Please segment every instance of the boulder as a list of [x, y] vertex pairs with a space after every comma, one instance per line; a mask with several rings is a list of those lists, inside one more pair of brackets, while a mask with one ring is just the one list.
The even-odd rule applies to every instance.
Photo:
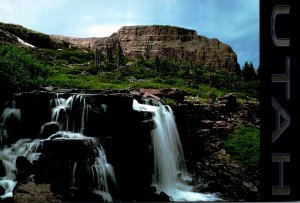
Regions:
[[18, 182], [19, 181], [26, 181], [29, 176], [35, 173], [35, 170], [33, 165], [26, 157], [22, 156], [18, 156], [16, 160], [16, 162], [17, 174], [16, 174]]
[[[94, 158], [99, 156], [99, 153], [94, 143], [97, 140], [94, 138], [73, 138], [64, 139], [64, 134], [62, 133], [59, 133], [52, 135], [52, 139], [43, 141], [43, 149], [42, 153], [48, 156], [52, 158], [50, 159], [67, 160], [82, 160], [90, 158]], [[59, 139], [54, 139], [57, 138]]]
[[0, 177], [4, 177], [6, 175], [5, 166], [2, 160], [0, 158]]
[[217, 101], [218, 106], [222, 108], [223, 106], [225, 113], [230, 113], [235, 112], [238, 105], [236, 95], [235, 97], [234, 93], [229, 93], [227, 94], [226, 94], [222, 96], [217, 98], [218, 103]]
[[45, 139], [46, 138], [47, 138], [53, 134], [54, 134], [59, 131], [59, 123], [57, 122], [48, 122], [44, 124], [41, 129], [40, 136], [40, 137]]

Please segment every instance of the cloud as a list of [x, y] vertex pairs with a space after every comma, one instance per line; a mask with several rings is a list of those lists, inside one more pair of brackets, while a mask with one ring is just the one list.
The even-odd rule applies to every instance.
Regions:
[[[113, 33], [118, 31], [124, 24], [118, 24], [106, 25], [100, 24], [102, 25], [93, 25], [89, 27], [82, 29], [81, 33], [85, 35], [85, 36], [96, 37], [107, 37], [111, 35]], [[79, 33], [80, 35], [80, 30]], [[128, 23], [127, 25], [129, 25]], [[133, 25], [132, 23], [131, 25]]]
[[85, 31], [87, 34], [88, 35], [98, 37], [106, 37], [112, 34], [112, 33], [117, 31], [121, 26], [119, 25], [95, 25], [93, 26], [92, 26], [86, 29]]
[[203, 35], [209, 38], [217, 38], [223, 42], [229, 44], [237, 52], [239, 60], [243, 62], [245, 58], [255, 55], [257, 60], [259, 53], [259, 0], [155, 0], [151, 1], [145, 0], [108, 0], [104, 1], [96, 0], [42, 0], [38, 1], [34, 0], [0, 0], [0, 21], [10, 23], [15, 23], [48, 34], [58, 34], [77, 37], [106, 37], [117, 31], [121, 27], [127, 25], [136, 25], [167, 24], [196, 30], [199, 35]]

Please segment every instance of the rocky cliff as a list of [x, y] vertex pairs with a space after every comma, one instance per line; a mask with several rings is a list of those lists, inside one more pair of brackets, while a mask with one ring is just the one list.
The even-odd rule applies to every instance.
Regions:
[[204, 36], [198, 35], [196, 31], [178, 27], [170, 26], [152, 25], [154, 26], [125, 26], [121, 28], [115, 33], [108, 37], [100, 38], [73, 38], [54, 35], [50, 36], [55, 39], [68, 42], [71, 46], [81, 48], [93, 50], [97, 48], [100, 52], [104, 52], [108, 49], [116, 52], [121, 49], [123, 54], [131, 59], [140, 58], [150, 58], [154, 59], [158, 57], [161, 59], [170, 59], [174, 60], [192, 62], [213, 70], [224, 69], [235, 72], [238, 66], [237, 56], [230, 46], [221, 42], [217, 39], [210, 39]]
[[[133, 111], [132, 106], [133, 98], [140, 100], [144, 98], [170, 98], [177, 102], [172, 107], [175, 117], [188, 169], [193, 176], [192, 184], [196, 192], [216, 194], [224, 201], [260, 201], [260, 169], [255, 166], [245, 166], [233, 160], [230, 152], [225, 150], [223, 142], [238, 126], [250, 126], [254, 128], [259, 128], [259, 103], [252, 101], [238, 102], [236, 96], [232, 93], [208, 100], [206, 104], [201, 104], [196, 100], [188, 100], [185, 92], [172, 88], [170, 89], [146, 89], [85, 92], [84, 97], [90, 109], [84, 132], [91, 138], [99, 138], [109, 162], [114, 167], [119, 191], [115, 201], [130, 202], [136, 201], [141, 202], [166, 202], [170, 201], [168, 195], [154, 194], [155, 188], [149, 186], [152, 178], [153, 160], [153, 151], [150, 131], [155, 127], [151, 112], [141, 112]], [[5, 199], [5, 202], [103, 202], [102, 194], [86, 186], [91, 182], [88, 178], [87, 169], [88, 164], [92, 163], [98, 152], [90, 143], [90, 139], [52, 139], [43, 141], [43, 147], [37, 147], [38, 152], [42, 154], [38, 160], [32, 161], [21, 155], [15, 158], [16, 162], [16, 180], [18, 184], [13, 191], [13, 199]], [[49, 100], [54, 98], [55, 92], [42, 92], [36, 91], [19, 94], [16, 99], [16, 106], [22, 110], [23, 125], [18, 124], [24, 138], [41, 139], [53, 130], [55, 122], [51, 122], [52, 128], [43, 128], [42, 132], [34, 126], [48, 121], [50, 111]], [[5, 176], [5, 162], [9, 157], [5, 154], [4, 159], [0, 157], [0, 176]], [[79, 92], [65, 90], [58, 95], [66, 98]], [[72, 103], [72, 109], [81, 109], [77, 102]], [[0, 184], [0, 194], [5, 189], [6, 185]], [[17, 149], [21, 149], [20, 145], [16, 145], [12, 143]], [[54, 136], [63, 136], [63, 132]], [[34, 174], [34, 179], [27, 178]], [[32, 139], [26, 139], [25, 143]], [[104, 111], [102, 105], [106, 106]], [[72, 174], [77, 174], [76, 178]], [[56, 132], [59, 128], [57, 125]]]
[[191, 62], [203, 66], [212, 70], [216, 70], [223, 69], [235, 72], [239, 67], [237, 60], [237, 56], [230, 46], [221, 42], [217, 39], [210, 39], [204, 36], [198, 35], [196, 31], [179, 27], [159, 25], [139, 26], [125, 26], [121, 28], [115, 33], [108, 37], [96, 38], [98, 37], [84, 38], [78, 38], [55, 35], [49, 35], [28, 29], [19, 25], [0, 23], [0, 44], [8, 43], [13, 44], [24, 42], [21, 44], [29, 44], [36, 47], [53, 49], [64, 48], [77, 48], [92, 51], [96, 49], [102, 52], [106, 53], [108, 49], [116, 53], [121, 51], [123, 55], [131, 59], [149, 58], [170, 59], [180, 61]]

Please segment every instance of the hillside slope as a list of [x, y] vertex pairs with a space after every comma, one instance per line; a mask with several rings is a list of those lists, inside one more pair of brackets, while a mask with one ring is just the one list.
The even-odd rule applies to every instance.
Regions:
[[52, 39], [49, 35], [29, 29], [24, 27], [20, 25], [10, 24], [0, 22], [0, 43], [3, 44], [18, 44], [16, 43], [24, 44], [26, 43], [31, 45], [35, 47], [52, 49], [56, 48], [60, 48], [67, 47], [62, 41], [59, 42]]
[[67, 48], [84, 49], [82, 50], [95, 51], [96, 49], [101, 53], [107, 53], [110, 51], [116, 54], [119, 53], [131, 59], [161, 59], [193, 63], [202, 66], [211, 70], [220, 70], [224, 69], [233, 72], [239, 71], [239, 65], [237, 61], [237, 56], [230, 46], [216, 39], [210, 39], [204, 36], [198, 35], [196, 31], [183, 28], [165, 25], [133, 26], [125, 26], [121, 28], [115, 33], [108, 37], [96, 38], [98, 37], [84, 38], [79, 38], [56, 35], [49, 35], [26, 28], [20, 25], [8, 24], [0, 22], [0, 43], [20, 43], [34, 47], [52, 49]]
[[225, 69], [234, 72], [239, 68], [236, 54], [229, 45], [221, 42], [217, 39], [210, 39], [204, 36], [198, 35], [196, 31], [179, 27], [158, 25], [154, 25], [150, 26], [125, 26], [121, 28], [115, 33], [108, 37], [98, 38], [75, 38], [56, 35], [51, 35], [51, 38], [60, 41], [66, 41], [73, 47], [82, 48], [88, 50], [93, 50], [97, 48], [100, 52], [106, 53], [108, 48], [109, 49], [114, 52], [118, 52], [121, 48], [123, 54], [131, 59], [138, 58], [150, 58], [154, 59], [158, 57], [163, 59], [192, 62], [210, 69], [215, 70]]

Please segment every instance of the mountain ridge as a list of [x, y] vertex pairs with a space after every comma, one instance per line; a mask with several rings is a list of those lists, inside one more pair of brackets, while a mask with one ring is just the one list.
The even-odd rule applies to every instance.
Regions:
[[0, 23], [0, 43], [4, 43], [4, 38], [10, 39], [10, 43], [17, 43], [15, 36], [39, 48], [48, 48], [52, 49], [67, 48], [84, 49], [82, 50], [93, 51], [97, 50], [101, 53], [105, 53], [109, 50], [115, 53], [121, 51], [124, 56], [133, 59], [157, 59], [181, 61], [189, 62], [195, 64], [205, 67], [211, 70], [218, 70], [223, 69], [233, 72], [238, 71], [239, 67], [237, 60], [237, 54], [233, 51], [232, 47], [222, 42], [215, 38], [210, 39], [202, 35], [198, 35], [196, 31], [180, 27], [167, 25], [145, 25], [123, 26], [116, 32], [107, 37], [96, 37], [80, 38], [53, 34], [49, 35], [34, 31], [23, 27], [19, 25]]

